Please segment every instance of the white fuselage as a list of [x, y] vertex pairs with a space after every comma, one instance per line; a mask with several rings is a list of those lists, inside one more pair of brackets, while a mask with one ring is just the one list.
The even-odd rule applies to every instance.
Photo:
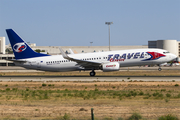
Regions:
[[[120, 67], [128, 67], [135, 66], [150, 65], [161, 64], [172, 60], [176, 58], [177, 56], [166, 51], [167, 50], [157, 49], [137, 49], [133, 50], [123, 50], [117, 51], [99, 52], [91, 53], [71, 54], [67, 55], [72, 58], [78, 59], [84, 61], [88, 61], [102, 63], [102, 64], [107, 63], [114, 62], [118, 62]], [[39, 57], [24, 59], [26, 62], [15, 62], [16, 65], [24, 67], [29, 69], [33, 69], [45, 71], [68, 71], [87, 70], [92, 70], [92, 69], [96, 70], [98, 68], [94, 68], [90, 66], [89, 66], [86, 68], [80, 65], [76, 62], [65, 59], [64, 59], [62, 55], [56, 55], [52, 56], [49, 56]], [[151, 53], [152, 55], [148, 54]]]

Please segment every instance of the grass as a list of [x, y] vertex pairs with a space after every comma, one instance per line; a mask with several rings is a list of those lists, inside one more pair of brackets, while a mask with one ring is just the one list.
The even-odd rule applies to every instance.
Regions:
[[178, 117], [174, 116], [175, 115], [167, 114], [169, 115], [162, 116], [157, 119], [159, 120], [179, 120]]
[[[68, 85], [61, 86], [61, 89], [58, 89], [60, 85], [53, 85], [54, 89], [50, 89], [48, 88], [52, 85], [50, 84], [46, 84], [42, 83], [43, 88], [37, 87], [36, 88], [32, 87], [24, 86], [25, 87], [20, 89], [18, 88], [13, 88], [16, 86], [9, 87], [5, 87], [2, 89], [0, 89], [0, 94], [2, 99], [5, 96], [9, 96], [5, 99], [9, 100], [13, 98], [14, 100], [18, 99], [23, 100], [37, 100], [50, 99], [54, 99], [58, 97], [62, 98], [66, 98], [68, 97], [76, 99], [77, 98], [81, 98], [85, 100], [90, 99], [99, 99], [103, 98], [108, 99], [116, 98], [127, 99], [137, 98], [152, 99], [166, 99], [164, 98], [178, 99], [180, 95], [180, 94], [177, 87], [177, 90], [174, 85], [169, 86], [165, 86], [165, 88], [170, 88], [174, 90], [173, 93], [168, 91], [171, 91], [169, 90], [164, 89], [157, 87], [153, 87], [156, 89], [148, 89], [144, 90], [144, 88], [142, 85], [141, 89], [131, 89], [136, 87], [138, 87], [133, 84], [128, 84], [129, 88], [130, 89], [118, 89], [123, 87], [122, 86], [121, 84], [117, 85], [111, 83], [111, 84], [98, 85], [96, 84], [93, 86], [88, 86], [88, 84], [85, 85], [89, 87], [84, 88], [84, 84], [81, 88], [81, 86]], [[76, 88], [80, 89], [81, 90], [76, 90]]]
[[132, 116], [129, 117], [128, 120], [138, 120], [142, 119], [142, 116], [141, 115], [137, 113], [133, 113]]
[[[90, 109], [94, 106], [95, 117], [99, 119], [116, 119], [121, 118], [128, 119], [136, 110], [140, 114], [142, 113], [143, 118], [148, 114], [152, 119], [155, 114], [160, 117], [158, 108], [165, 108], [160, 110], [164, 113], [167, 113], [166, 108], [174, 110], [175, 108], [180, 109], [180, 105], [179, 101], [180, 99], [180, 95], [179, 88], [174, 85], [180, 82], [94, 82], [90, 83], [72, 82], [46, 82], [46, 86], [42, 86], [42, 82], [1, 82], [0, 89], [0, 106], [4, 111], [11, 109], [12, 110], [17, 109], [22, 112], [25, 109], [27, 112], [27, 116], [29, 116], [41, 119], [43, 117], [50, 119], [55, 118], [59, 118], [64, 119], [63, 117], [66, 112], [66, 116], [70, 116], [70, 119], [79, 119], [84, 117], [88, 117], [90, 114]], [[145, 113], [144, 111], [148, 111], [149, 106], [153, 107], [153, 111]], [[88, 110], [86, 111], [77, 111], [82, 107]], [[127, 116], [119, 116], [119, 114], [125, 115]], [[110, 117], [112, 113], [114, 117]], [[5, 117], [7, 115], [2, 115]], [[8, 85], [7, 87], [4, 85]]]

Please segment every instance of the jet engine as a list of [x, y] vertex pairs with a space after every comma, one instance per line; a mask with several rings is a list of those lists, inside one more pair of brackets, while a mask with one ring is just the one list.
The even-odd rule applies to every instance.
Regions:
[[109, 62], [111, 63], [106, 63], [102, 64], [102, 68], [103, 72], [115, 71], [119, 71], [120, 67], [120, 64], [117, 62]]

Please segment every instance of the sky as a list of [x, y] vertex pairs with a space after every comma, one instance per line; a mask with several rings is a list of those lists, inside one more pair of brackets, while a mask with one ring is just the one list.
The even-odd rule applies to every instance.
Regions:
[[105, 24], [105, 22], [114, 22], [110, 27], [111, 46], [120, 46], [143, 45], [147, 45], [149, 40], [162, 40], [171, 39], [180, 41], [180, 0], [0, 0], [0, 37], [6, 37], [6, 44], [10, 44], [9, 43], [5, 29], [12, 29], [27, 42], [34, 43], [38, 46], [90, 46], [93, 41], [92, 46], [109, 46], [109, 38], [108, 25]]

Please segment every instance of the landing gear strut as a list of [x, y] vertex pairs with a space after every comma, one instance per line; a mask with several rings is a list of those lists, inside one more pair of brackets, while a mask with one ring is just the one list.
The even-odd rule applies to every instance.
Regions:
[[90, 73], [90, 76], [95, 76], [96, 73], [95, 73], [93, 69]]
[[161, 71], [162, 69], [160, 65], [157, 66], [159, 66], [158, 70]]

